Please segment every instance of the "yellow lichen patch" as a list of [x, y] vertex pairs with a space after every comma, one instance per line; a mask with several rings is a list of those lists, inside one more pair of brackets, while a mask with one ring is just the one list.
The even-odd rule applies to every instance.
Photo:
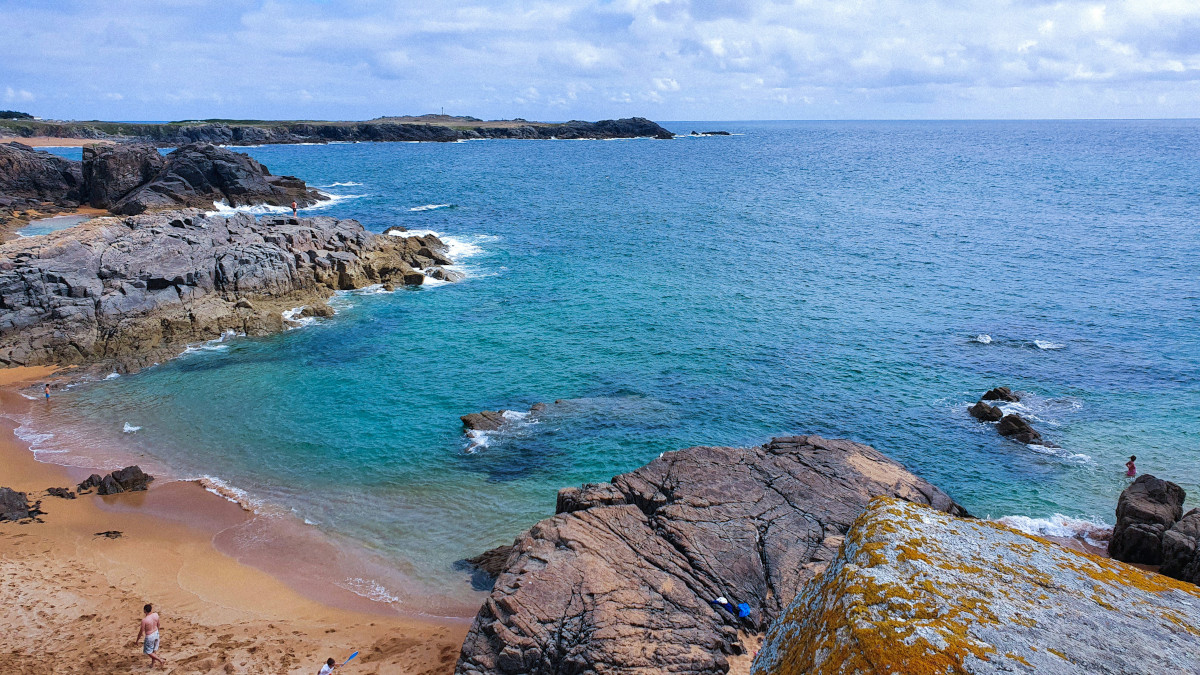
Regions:
[[[848, 532], [837, 559], [796, 598], [767, 639], [756, 663], [756, 675], [845, 673], [914, 675], [1052, 669], [1065, 660], [1083, 672], [1105, 670], [1109, 658], [1126, 659], [1127, 670], [1167, 664], [1162, 672], [1181, 670], [1174, 665], [1200, 659], [1200, 644], [1189, 637], [1196, 635], [1197, 593], [1172, 580], [1152, 579], [1128, 566], [1092, 558], [1007, 528], [979, 521], [957, 519], [924, 506], [876, 498]], [[1109, 644], [1149, 625], [1158, 640], [1137, 642], [1116, 657], [1102, 649], [1078, 649], [1081, 637]], [[1087, 618], [1104, 612], [1105, 622], [1099, 625]], [[1096, 631], [1109, 631], [1103, 638], [1092, 635]], [[1132, 657], [1133, 650], [1149, 650]]]

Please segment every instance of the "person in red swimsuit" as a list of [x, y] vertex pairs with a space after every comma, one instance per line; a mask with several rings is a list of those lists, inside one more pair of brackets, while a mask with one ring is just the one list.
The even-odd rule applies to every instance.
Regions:
[[1131, 478], [1137, 476], [1136, 468], [1135, 464], [1136, 456], [1130, 456], [1129, 460], [1126, 464], [1127, 470], [1126, 476]]

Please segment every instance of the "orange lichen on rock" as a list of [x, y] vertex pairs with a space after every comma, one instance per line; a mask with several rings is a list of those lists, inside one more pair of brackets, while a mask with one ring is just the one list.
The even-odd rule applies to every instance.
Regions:
[[1200, 653], [1194, 626], [1200, 624], [1200, 588], [1158, 577], [1124, 564], [1073, 551], [994, 523], [961, 519], [895, 499], [877, 497], [849, 531], [838, 556], [821, 575], [807, 585], [772, 628], [754, 665], [756, 675], [824, 673], [902, 674], [1022, 672], [1194, 672]]

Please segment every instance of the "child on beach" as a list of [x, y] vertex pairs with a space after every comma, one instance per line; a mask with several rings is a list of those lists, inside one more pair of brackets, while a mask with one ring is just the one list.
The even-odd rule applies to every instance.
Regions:
[[47, 382], [44, 386], [45, 399], [46, 397], [47, 401], [50, 397], [50, 386]]
[[1137, 475], [1136, 468], [1135, 464], [1136, 456], [1130, 456], [1129, 460], [1126, 464], [1127, 470], [1126, 477], [1132, 478]]
[[334, 670], [340, 666], [335, 665], [335, 661], [332, 657], [327, 660], [326, 665], [323, 665], [318, 675], [330, 675]]

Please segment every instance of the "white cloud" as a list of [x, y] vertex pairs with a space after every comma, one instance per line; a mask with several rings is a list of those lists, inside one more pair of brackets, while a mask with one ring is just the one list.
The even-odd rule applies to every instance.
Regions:
[[1200, 100], [1200, 3], [1184, 0], [1103, 3], [1095, 0], [861, 0], [852, 3], [822, 0], [446, 0], [436, 5], [369, 0], [326, 0], [320, 3], [277, 0], [229, 0], [218, 15], [201, 2], [179, 2], [78, 0], [72, 3], [6, 3], [4, 41], [0, 41], [6, 102], [32, 102], [37, 90], [38, 114], [51, 117], [170, 119], [214, 116], [364, 118], [382, 114], [421, 113], [451, 104], [461, 113], [488, 116], [601, 118], [649, 112], [669, 119], [827, 117], [1195, 116]]
[[35, 98], [31, 92], [22, 89], [18, 90], [11, 87], [6, 87], [4, 97], [6, 103], [21, 102], [32, 102]]

